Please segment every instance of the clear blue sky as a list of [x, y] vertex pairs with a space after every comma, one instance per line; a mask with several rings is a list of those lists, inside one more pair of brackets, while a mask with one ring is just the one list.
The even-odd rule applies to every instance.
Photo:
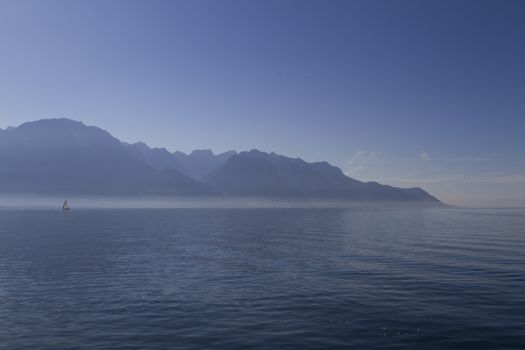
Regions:
[[256, 148], [314, 161], [326, 159], [357, 179], [378, 181], [403, 187], [421, 186], [449, 203], [490, 206], [525, 206], [525, 1], [440, 0], [432, 1], [282, 1], [51, 1], [1, 0], [0, 11], [0, 128], [46, 117], [67, 117], [102, 127], [125, 142], [144, 141], [150, 145], [188, 152], [197, 148], [212, 148], [215, 152]]

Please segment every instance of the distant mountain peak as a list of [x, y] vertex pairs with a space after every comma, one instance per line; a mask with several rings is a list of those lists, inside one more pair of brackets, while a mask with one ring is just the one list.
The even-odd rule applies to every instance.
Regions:
[[138, 142], [131, 144], [135, 146], [137, 147], [144, 148], [149, 148], [149, 146], [144, 142], [140, 141]]
[[173, 152], [173, 155], [181, 157], [187, 157], [188, 155], [183, 152], [176, 150], [178, 151]]
[[190, 156], [214, 156], [214, 154], [211, 149], [199, 149], [192, 151], [190, 154]]
[[309, 163], [299, 158], [291, 158], [273, 153], [268, 153], [253, 149], [246, 152], [241, 152], [235, 156], [230, 157], [224, 164], [212, 173], [204, 178], [205, 183], [227, 194], [241, 196], [245, 195], [254, 196], [288, 198], [292, 197], [318, 199], [322, 198], [329, 199], [360, 201], [422, 201], [430, 203], [439, 203], [439, 201], [422, 190], [404, 189], [373, 183], [364, 183], [348, 177], [337, 167], [333, 166], [326, 162], [319, 162]]
[[4, 193], [95, 194], [212, 194], [217, 193], [205, 185], [175, 170], [165, 172], [155, 168], [131, 155], [127, 146], [104, 130], [93, 126], [87, 126], [81, 122], [65, 118], [54, 118], [25, 123], [7, 133], [2, 132], [0, 139], [0, 180], [0, 192]]
[[21, 128], [31, 126], [39, 126], [43, 125], [62, 126], [82, 127], [86, 127], [86, 125], [81, 121], [79, 121], [67, 118], [45, 118], [39, 120], [27, 122], [20, 125], [19, 128]]
[[231, 156], [237, 153], [234, 151], [229, 151], [217, 154], [214, 154], [211, 149], [198, 149], [193, 151], [188, 155], [179, 151], [173, 153], [173, 156], [176, 157], [183, 166], [186, 174], [196, 179], [200, 179], [214, 170], [224, 163]]

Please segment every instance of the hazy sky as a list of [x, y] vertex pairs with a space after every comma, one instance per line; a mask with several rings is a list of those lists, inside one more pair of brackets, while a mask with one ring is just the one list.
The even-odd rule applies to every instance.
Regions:
[[525, 1], [441, 1], [328, 1], [172, 1], [0, 1], [0, 128], [46, 117], [67, 117], [102, 127], [125, 142], [144, 141], [150, 145], [188, 152], [197, 148], [210, 148], [214, 151], [260, 149], [310, 160], [327, 160], [341, 168], [352, 177], [406, 187], [421, 186], [448, 203], [491, 206], [525, 206]]

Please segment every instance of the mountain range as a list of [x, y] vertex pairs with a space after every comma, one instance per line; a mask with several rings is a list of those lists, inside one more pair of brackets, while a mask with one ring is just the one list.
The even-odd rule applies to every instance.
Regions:
[[372, 182], [362, 182], [346, 176], [340, 169], [325, 162], [310, 163], [298, 158], [291, 158], [273, 153], [267, 153], [256, 150], [240, 152], [231, 151], [215, 155], [211, 150], [197, 150], [187, 154], [178, 151], [173, 153], [163, 148], [152, 148], [141, 142], [130, 144], [120, 141], [101, 128], [86, 125], [81, 122], [68, 119], [43, 119], [0, 131], [0, 194], [65, 194], [223, 196], [310, 199], [331, 199], [355, 201], [387, 201], [420, 202], [439, 204], [439, 200], [419, 188], [402, 189]]

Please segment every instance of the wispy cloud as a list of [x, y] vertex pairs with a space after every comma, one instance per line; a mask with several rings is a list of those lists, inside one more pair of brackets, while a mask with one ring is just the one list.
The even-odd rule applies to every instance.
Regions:
[[493, 159], [489, 157], [475, 156], [457, 156], [459, 157], [454, 157], [446, 159], [446, 160], [450, 162], [469, 163], [476, 163], [487, 162]]
[[357, 151], [352, 156], [347, 162], [347, 164], [353, 164], [355, 163], [368, 161], [376, 158], [382, 155], [384, 153], [373, 151], [375, 152]]
[[345, 172], [348, 175], [353, 175], [365, 169], [365, 164], [383, 155], [383, 153], [375, 151], [371, 152], [361, 150], [354, 153], [351, 157], [346, 163]]
[[423, 150], [419, 152], [419, 156], [422, 160], [427, 161], [431, 160], [430, 159], [430, 155], [425, 151]]
[[516, 174], [496, 173], [482, 173], [484, 174], [470, 175], [441, 175], [426, 177], [420, 177], [388, 178], [378, 179], [377, 181], [388, 183], [390, 182], [407, 183], [412, 183], [416, 184], [421, 183], [452, 183], [461, 184], [459, 183], [468, 184], [518, 184], [525, 183], [525, 174], [521, 173]]

